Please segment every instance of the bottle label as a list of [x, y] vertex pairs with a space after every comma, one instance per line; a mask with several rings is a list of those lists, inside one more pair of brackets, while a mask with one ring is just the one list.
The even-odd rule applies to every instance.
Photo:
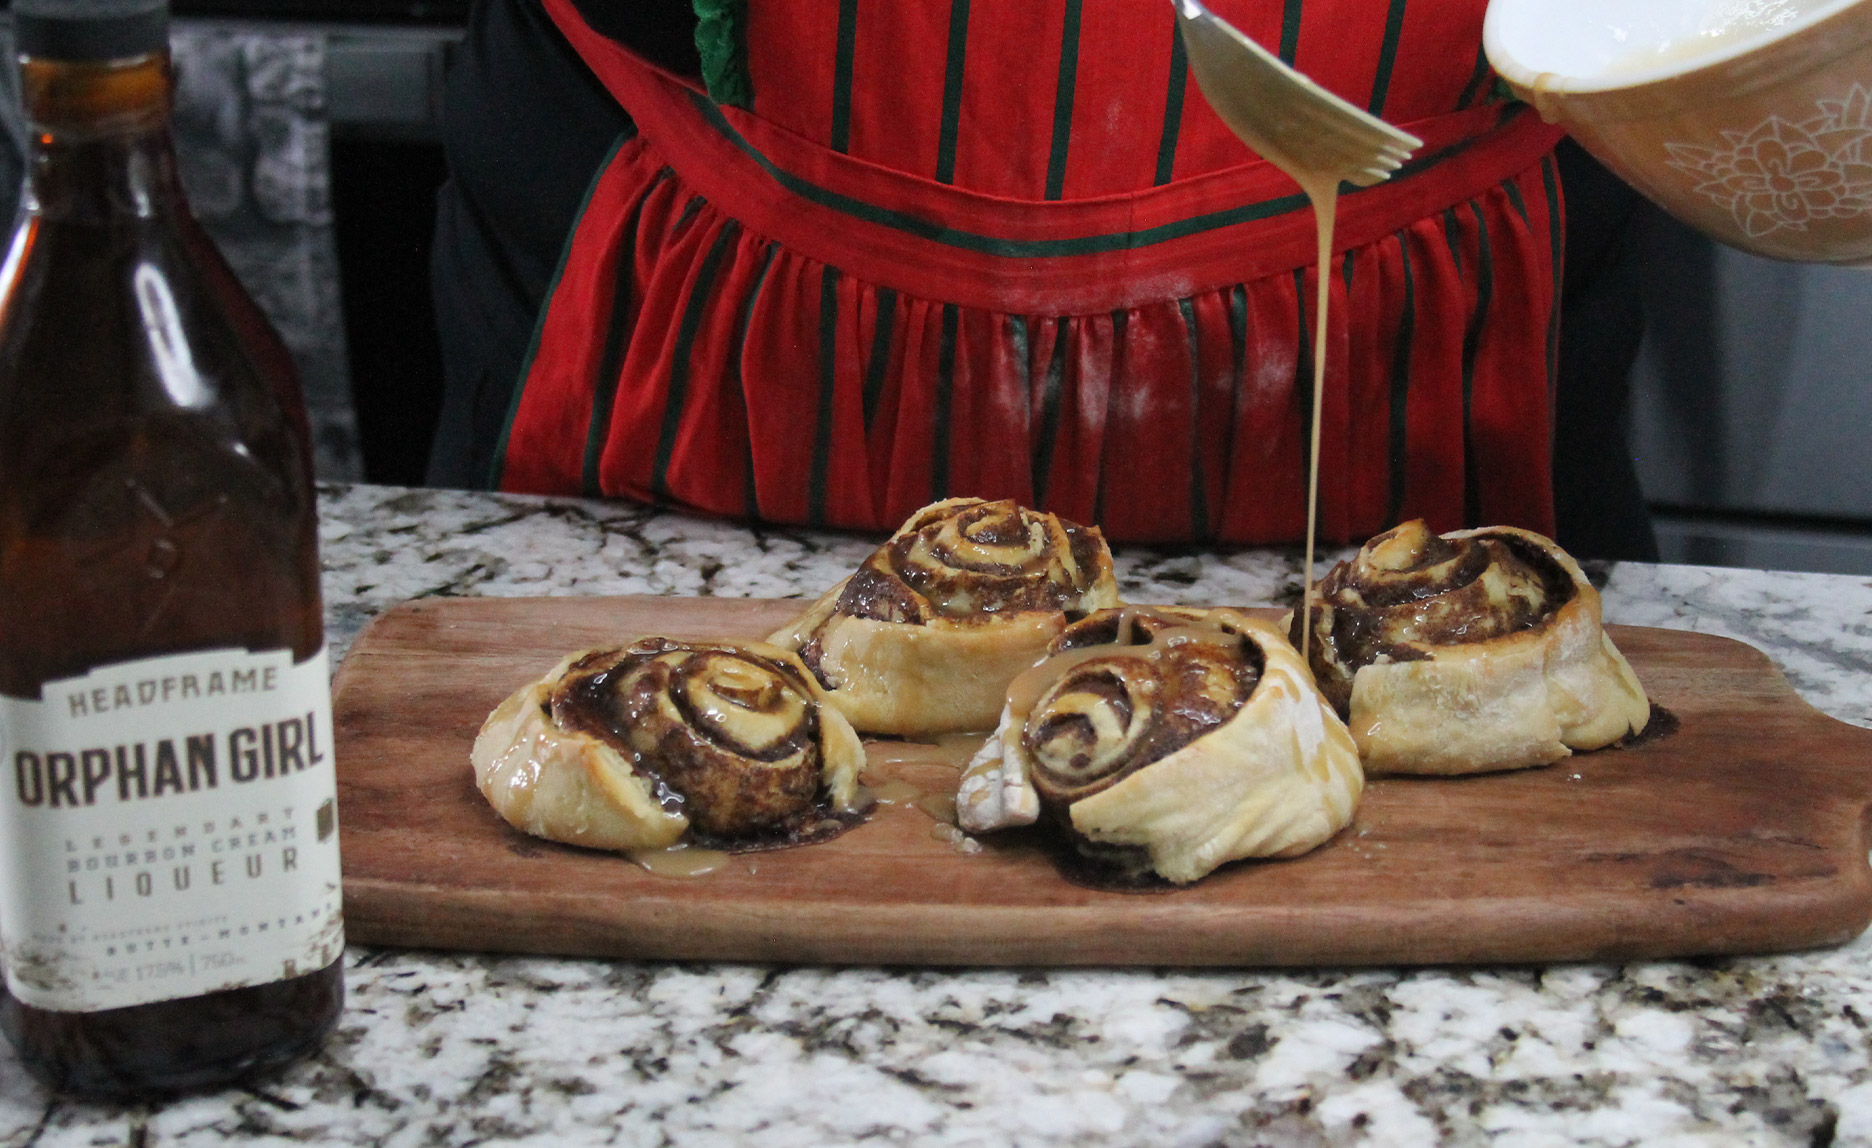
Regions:
[[7, 988], [26, 1005], [67, 1012], [90, 1012], [278, 981], [324, 968], [342, 953], [343, 937], [328, 662], [325, 650], [297, 665], [288, 651], [220, 649], [119, 663], [43, 686], [40, 700], [0, 697], [0, 926]]

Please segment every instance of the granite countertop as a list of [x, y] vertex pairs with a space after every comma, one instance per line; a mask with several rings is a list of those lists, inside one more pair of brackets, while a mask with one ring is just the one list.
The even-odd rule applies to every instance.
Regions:
[[[884, 970], [552, 959], [350, 948], [347, 1011], [325, 1051], [266, 1085], [131, 1111], [55, 1100], [0, 1053], [0, 1145], [343, 1144], [1023, 1145], [1826, 1144], [1872, 1143], [1872, 942], [1863, 937], [1838, 949], [1791, 955], [1618, 965], [1346, 970]], [[876, 539], [708, 522], [629, 505], [336, 485], [323, 490], [325, 587], [334, 661], [374, 614], [410, 596], [633, 593], [775, 597], [813, 595], [852, 568]], [[1872, 583], [1848, 577], [1624, 564], [1601, 569], [1608, 620], [1728, 634], [1768, 651], [1807, 700], [1846, 722], [1872, 724]], [[1131, 600], [1284, 604], [1299, 595], [1298, 555], [1276, 551], [1216, 553], [1120, 551], [1122, 589]]]

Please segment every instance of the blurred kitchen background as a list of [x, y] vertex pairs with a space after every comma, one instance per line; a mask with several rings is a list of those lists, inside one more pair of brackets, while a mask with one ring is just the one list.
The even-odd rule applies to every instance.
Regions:
[[[443, 177], [439, 127], [443, 72], [467, 18], [468, 0], [173, 0], [177, 150], [192, 206], [294, 353], [304, 380], [321, 478], [419, 485], [440, 397], [440, 361], [429, 302], [427, 273], [434, 194]], [[0, 147], [0, 217], [11, 221], [20, 182], [19, 149], [25, 134], [18, 107], [10, 19], [0, 16], [0, 119], [12, 146]]]
[[1665, 561], [1872, 575], [1872, 271], [1780, 263], [1719, 246], [1656, 211], [1645, 229], [1647, 338], [1635, 373], [1632, 443]]
[[[175, 0], [178, 146], [193, 205], [291, 345], [306, 379], [322, 478], [419, 485], [440, 395], [439, 360], [426, 283], [434, 193], [444, 175], [439, 132], [443, 77], [467, 16], [468, 0]], [[1872, 311], [1872, 274], [1774, 263], [1716, 246], [1659, 215], [1646, 233], [1650, 332], [1634, 381], [1633, 444], [1666, 561], [1872, 574]], [[16, 141], [22, 138], [11, 69], [0, 79], [0, 119]], [[9, 219], [18, 184], [18, 159], [0, 154], [0, 209]], [[0, 22], [6, 60], [12, 56], [8, 25]]]

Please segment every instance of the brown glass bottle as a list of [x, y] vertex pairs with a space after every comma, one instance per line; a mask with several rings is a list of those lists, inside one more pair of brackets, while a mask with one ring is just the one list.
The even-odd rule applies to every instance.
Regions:
[[[285, 348], [186, 207], [168, 133], [171, 90], [164, 6], [154, 0], [130, 0], [122, 27], [65, 32], [55, 0], [16, 0], [23, 100], [33, 134], [22, 214], [0, 274], [0, 694], [33, 700], [45, 682], [158, 655], [230, 648], [290, 651], [296, 663], [320, 653], [323, 643], [314, 493], [302, 397]], [[88, 1011], [56, 1011], [0, 996], [0, 1024], [32, 1074], [56, 1089], [87, 1095], [130, 1099], [207, 1087], [273, 1070], [315, 1049], [336, 1022], [343, 996], [341, 957], [310, 973], [197, 995]], [[80, 9], [110, 9], [109, 2], [78, 0]]]

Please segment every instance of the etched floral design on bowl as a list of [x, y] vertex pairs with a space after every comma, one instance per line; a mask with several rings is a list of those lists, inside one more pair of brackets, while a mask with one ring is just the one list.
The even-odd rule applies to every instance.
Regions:
[[1816, 101], [1820, 113], [1799, 123], [1771, 114], [1747, 131], [1723, 131], [1724, 147], [1706, 147], [1667, 141], [1670, 166], [1698, 177], [1693, 190], [1727, 209], [1744, 233], [1754, 239], [1781, 229], [1804, 230], [1813, 219], [1847, 219], [1872, 210], [1872, 163], [1867, 160], [1864, 143], [1872, 134], [1872, 94], [1856, 83], [1844, 99]]

